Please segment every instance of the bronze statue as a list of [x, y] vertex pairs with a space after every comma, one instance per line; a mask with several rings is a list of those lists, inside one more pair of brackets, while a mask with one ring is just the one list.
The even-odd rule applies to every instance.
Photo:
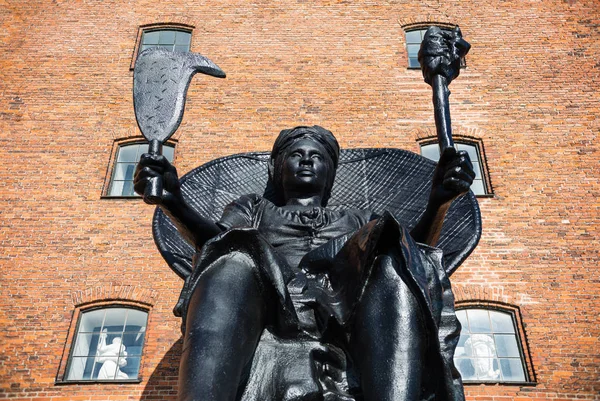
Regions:
[[[179, 376], [179, 399], [184, 400], [374, 400], [405, 401], [428, 400], [464, 400], [461, 379], [452, 362], [460, 327], [453, 310], [454, 301], [440, 251], [435, 248], [445, 216], [453, 200], [467, 192], [475, 175], [467, 154], [446, 146], [434, 172], [428, 204], [421, 218], [410, 232], [401, 226], [392, 214], [356, 209], [334, 210], [327, 208], [341, 152], [333, 133], [319, 126], [302, 126], [282, 131], [276, 139], [268, 162], [270, 196], [244, 195], [227, 206], [218, 222], [201, 215], [185, 201], [175, 167], [159, 154], [143, 154], [136, 172], [135, 190], [143, 195], [152, 181], [162, 180], [162, 194], [153, 200], [197, 251], [193, 269], [186, 281], [179, 309], [185, 323], [184, 343]], [[437, 54], [443, 64], [450, 61]]]

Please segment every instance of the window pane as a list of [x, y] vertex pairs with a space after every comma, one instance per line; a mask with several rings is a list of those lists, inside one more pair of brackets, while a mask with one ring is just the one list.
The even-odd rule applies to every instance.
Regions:
[[415, 30], [413, 31], [407, 31], [406, 34], [406, 42], [407, 44], [412, 43], [416, 43], [420, 44], [422, 40], [422, 35], [420, 30]]
[[455, 351], [455, 357], [473, 356], [472, 352], [470, 336], [468, 335], [461, 335]]
[[456, 310], [456, 315], [462, 327], [462, 333], [467, 333], [469, 332], [466, 311], [464, 310]]
[[467, 311], [470, 327], [471, 333], [487, 333], [491, 332], [491, 327], [489, 318], [487, 310], [472, 309]]
[[525, 376], [522, 363], [521, 363], [520, 359], [500, 359], [500, 364], [502, 372], [503, 379], [507, 381], [525, 381]]
[[417, 58], [416, 57], [412, 58], [413, 57], [409, 58], [409, 67], [412, 68], [420, 68], [420, 63], [419, 63]]
[[438, 161], [440, 156], [439, 149], [439, 145], [437, 144], [427, 144], [429, 145], [425, 145], [421, 146], [421, 155], [429, 159], [437, 162]]
[[139, 373], [140, 361], [141, 357], [131, 357], [127, 356], [125, 359], [125, 365], [120, 366], [120, 370], [123, 375], [127, 375], [128, 378], [137, 378]]
[[113, 183], [112, 183], [109, 195], [112, 196], [122, 196], [123, 188], [123, 181], [113, 181]]
[[458, 150], [462, 150], [467, 151], [471, 160], [474, 164], [479, 160], [478, 152], [476, 146], [462, 143], [457, 143], [456, 145], [456, 149]]
[[125, 166], [124, 176], [123, 179], [127, 181], [133, 181], [135, 169], [137, 164], [129, 164]]
[[490, 311], [490, 316], [491, 318], [493, 331], [496, 333], [513, 333], [515, 332], [512, 318], [510, 314], [499, 312], [494, 311]]
[[122, 380], [131, 378], [127, 374], [122, 371], [122, 368], [126, 366], [128, 358], [121, 353], [121, 356], [115, 351], [115, 355], [107, 356], [101, 356], [97, 358], [96, 363], [99, 367], [96, 377], [99, 380]]
[[128, 312], [126, 325], [125, 331], [138, 331], [140, 327], [145, 327], [147, 320], [147, 313], [142, 311], [130, 309]]
[[465, 348], [471, 347], [469, 355], [480, 357], [484, 357], [488, 358], [496, 356], [495, 345], [492, 336], [485, 334], [472, 334], [471, 338], [465, 342]]
[[163, 145], [163, 150], [162, 152], [165, 157], [171, 162], [172, 162], [174, 155], [174, 147], [165, 145], [164, 147]]
[[99, 333], [88, 333], [84, 334], [79, 334], [76, 341], [75, 345], [73, 349], [73, 356], [93, 356], [95, 353], [99, 337]]
[[149, 144], [148, 143], [145, 143], [136, 145], [138, 147], [137, 152], [136, 162], [138, 161], [142, 154], [147, 153], [149, 148]]
[[136, 194], [134, 190], [134, 188], [133, 181], [124, 181], [121, 195], [124, 196], [135, 196]]
[[95, 369], [95, 357], [72, 357], [70, 364], [69, 371], [67, 376], [67, 380], [88, 380], [95, 379], [95, 375], [92, 373]]
[[500, 357], [515, 357], [519, 358], [520, 356], [518, 347], [515, 336], [511, 334], [496, 334], [495, 336], [497, 355]]
[[189, 32], [177, 31], [176, 35], [175, 44], [185, 46], [189, 49], [191, 37], [191, 35]]
[[138, 149], [139, 145], [129, 145], [127, 146], [123, 146], [119, 148], [118, 155], [118, 162], [136, 162], [138, 158], [137, 156], [138, 152]]
[[101, 326], [104, 319], [105, 314], [105, 310], [94, 310], [89, 312], [82, 314], [81, 319], [79, 326], [79, 332], [87, 332], [92, 333], [90, 332], [98, 331]]
[[478, 380], [486, 381], [487, 380], [496, 380], [500, 379], [500, 372], [498, 359], [484, 358], [478, 358], [474, 360], [476, 375]]
[[144, 32], [143, 35], [143, 39], [142, 43], [145, 45], [155, 45], [159, 43], [159, 41], [160, 31], [152, 31], [148, 32]]
[[472, 192], [476, 195], [482, 195], [486, 194], [485, 188], [483, 184], [482, 180], [479, 180], [475, 179], [472, 184], [470, 188]]
[[[476, 175], [473, 183], [470, 188], [475, 195], [482, 195], [486, 194], [486, 186], [482, 176], [482, 171], [481, 162], [478, 158], [478, 151], [476, 146], [462, 143], [456, 143], [455, 146], [458, 150], [463, 150], [467, 151], [473, 164], [473, 169]], [[433, 161], [439, 161], [439, 144], [433, 144], [421, 145], [421, 155]]]
[[122, 337], [122, 342], [126, 349], [128, 356], [137, 356], [141, 355], [143, 346], [145, 330], [134, 333], [124, 333]]
[[160, 31], [159, 44], [163, 45], [167, 44], [168, 45], [173, 45], [175, 42], [175, 33], [177, 32], [173, 31], [166, 30], [164, 31]]
[[133, 166], [134, 168], [135, 164], [127, 163], [117, 163], [115, 170], [113, 179], [116, 180], [125, 180], [128, 174], [128, 169]]
[[417, 58], [420, 47], [419, 43], [415, 45], [407, 45], [407, 50], [409, 58]]
[[457, 368], [461, 374], [463, 380], [474, 380], [477, 378], [475, 372], [474, 361], [471, 359], [458, 359], [454, 362]]
[[474, 163], [472, 160], [473, 168], [474, 172], [476, 176], [476, 179], [481, 179], [482, 175], [481, 174], [481, 170], [479, 162], [475, 161]]
[[120, 308], [110, 308], [106, 310], [106, 316], [103, 328], [103, 330], [106, 329], [112, 332], [122, 332], [124, 326], [125, 320], [128, 310]]

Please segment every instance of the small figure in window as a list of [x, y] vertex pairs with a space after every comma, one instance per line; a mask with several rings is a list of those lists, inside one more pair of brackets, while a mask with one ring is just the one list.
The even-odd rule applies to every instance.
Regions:
[[107, 345], [106, 341], [107, 335], [107, 331], [105, 328], [101, 333], [96, 354], [96, 363], [102, 363], [97, 379], [101, 380], [128, 379], [128, 375], [120, 370], [119, 368], [127, 365], [126, 355], [127, 356], [126, 348], [122, 343], [121, 337], [115, 337], [110, 345]]
[[494, 364], [496, 355], [496, 351], [494, 341], [490, 335], [484, 334], [473, 334], [465, 343], [465, 348], [473, 351], [468, 353], [468, 355], [474, 357], [473, 364], [475, 369], [476, 377], [482, 380], [498, 380], [500, 373], [500, 369], [495, 369]]

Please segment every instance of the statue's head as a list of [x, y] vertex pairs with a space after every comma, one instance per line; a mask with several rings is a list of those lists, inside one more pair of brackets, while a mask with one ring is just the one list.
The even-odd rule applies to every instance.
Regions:
[[[272, 150], [269, 165], [269, 177], [279, 199], [284, 198], [287, 190], [301, 191], [305, 189], [309, 191], [314, 190], [314, 186], [322, 187], [322, 205], [325, 206], [330, 195], [334, 180], [339, 158], [339, 144], [331, 132], [319, 126], [308, 127], [303, 125], [292, 129], [282, 130], [275, 142]], [[307, 166], [314, 163], [314, 167], [318, 167], [319, 171], [315, 171], [316, 175], [307, 172], [299, 171], [296, 178], [288, 177], [287, 173], [293, 163], [293, 158], [299, 158], [298, 151], [319, 153], [321, 160], [307, 158], [304, 162], [297, 159], [297, 164], [306, 163]]]

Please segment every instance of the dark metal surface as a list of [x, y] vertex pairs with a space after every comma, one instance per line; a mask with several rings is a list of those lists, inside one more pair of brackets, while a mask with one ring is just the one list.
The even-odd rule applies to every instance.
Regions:
[[[137, 123], [143, 135], [150, 143], [149, 153], [156, 155], [161, 154], [162, 145], [177, 129], [182, 121], [187, 91], [192, 78], [197, 72], [217, 77], [224, 78], [225, 74], [220, 68], [211, 61], [200, 54], [185, 52], [175, 52], [158, 48], [150, 48], [140, 53], [136, 61], [133, 87], [134, 109]], [[159, 204], [163, 189], [162, 181], [159, 177], [155, 177], [149, 182], [144, 194], [144, 201], [149, 204]]]
[[187, 91], [192, 78], [197, 72], [220, 78], [225, 78], [225, 73], [214, 63], [200, 54], [185, 52], [175, 52], [157, 48], [150, 48], [140, 53], [136, 61], [134, 72], [133, 94], [134, 98], [134, 109], [138, 125], [143, 135], [148, 141], [157, 140], [164, 143], [177, 129], [183, 117]]
[[460, 29], [457, 27], [452, 31], [443, 30], [432, 25], [426, 32], [418, 56], [425, 82], [432, 86], [433, 96], [434, 114], [438, 139], [441, 152], [448, 147], [453, 147], [449, 101], [450, 92], [447, 86], [459, 75], [461, 59], [465, 57], [470, 48], [470, 44], [463, 39]]
[[[218, 159], [196, 169], [178, 180], [176, 170], [163, 156], [144, 154], [139, 162], [134, 183], [137, 193], [143, 193], [156, 178], [164, 181], [164, 189], [157, 194], [153, 230], [157, 246], [172, 269], [186, 281], [176, 310], [184, 319], [184, 343], [179, 376], [179, 400], [250, 401], [268, 400], [289, 401], [436, 400], [465, 401], [462, 383], [452, 361], [460, 330], [448, 277], [473, 250], [481, 234], [481, 221], [476, 199], [468, 189], [475, 175], [467, 154], [451, 148], [449, 109], [442, 104], [435, 107], [447, 113], [447, 128], [435, 117], [445, 148], [437, 164], [415, 154], [395, 149], [354, 149], [341, 152], [333, 134], [322, 127], [298, 127], [280, 132], [272, 152], [236, 155]], [[188, 82], [175, 91], [183, 96], [166, 106], [161, 94], [178, 79], [176, 69], [166, 70], [156, 63], [161, 78], [146, 78], [155, 88], [140, 95], [147, 103], [135, 106], [152, 143], [164, 141], [175, 130], [181, 118], [167, 119], [182, 112]], [[458, 75], [453, 58], [458, 42], [455, 37], [428, 35], [434, 51], [437, 39], [442, 46], [426, 57], [424, 75], [430, 83], [427, 71], [448, 81]], [[161, 120], [153, 121], [151, 109], [157, 110]]]

